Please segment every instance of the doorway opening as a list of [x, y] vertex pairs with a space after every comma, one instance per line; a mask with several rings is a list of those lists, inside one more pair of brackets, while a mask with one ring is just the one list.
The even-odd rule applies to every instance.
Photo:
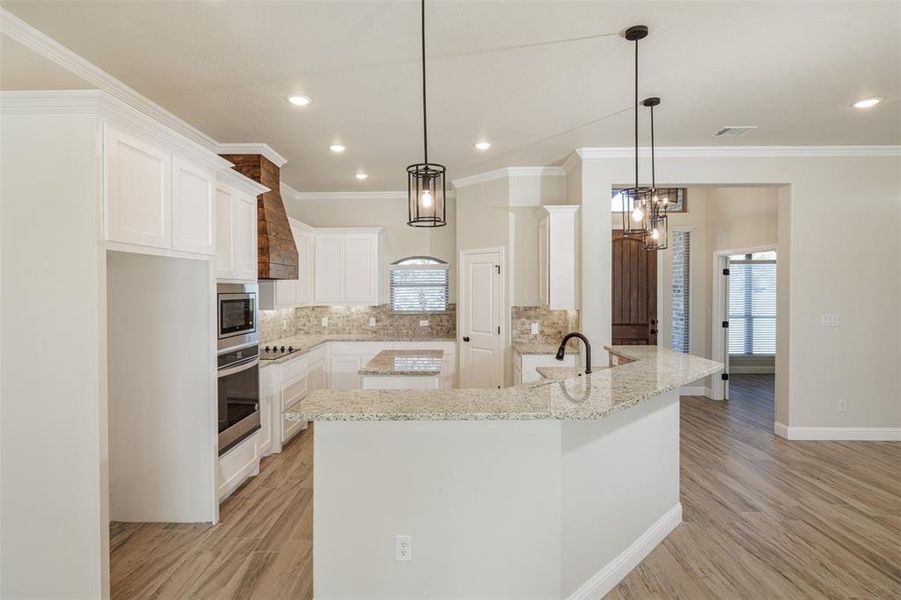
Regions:
[[717, 318], [720, 330], [719, 343], [714, 345], [715, 357], [726, 365], [725, 372], [713, 385], [714, 398], [739, 403], [756, 403], [758, 407], [774, 412], [776, 343], [777, 333], [777, 253], [775, 247], [762, 247], [718, 252], [716, 261], [718, 269], [716, 294]]

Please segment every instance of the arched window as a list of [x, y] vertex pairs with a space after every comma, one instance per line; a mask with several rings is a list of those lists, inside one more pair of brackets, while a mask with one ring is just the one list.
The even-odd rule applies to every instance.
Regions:
[[390, 301], [392, 311], [404, 313], [424, 313], [445, 312], [448, 306], [449, 286], [449, 266], [447, 262], [428, 256], [414, 256], [398, 260], [389, 265]]

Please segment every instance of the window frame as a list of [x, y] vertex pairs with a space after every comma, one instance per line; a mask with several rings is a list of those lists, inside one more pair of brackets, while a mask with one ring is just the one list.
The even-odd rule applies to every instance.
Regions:
[[[388, 265], [389, 305], [389, 313], [397, 315], [412, 315], [447, 314], [450, 310], [450, 264], [446, 261], [433, 256], [418, 255], [400, 258]], [[430, 271], [445, 271], [444, 295], [445, 299], [443, 310], [400, 310], [396, 309], [393, 301], [395, 285], [393, 281], [392, 273], [396, 271], [417, 271], [415, 270]], [[399, 285], [403, 288], [434, 287], [436, 286]], [[424, 261], [418, 263], [411, 261]]]

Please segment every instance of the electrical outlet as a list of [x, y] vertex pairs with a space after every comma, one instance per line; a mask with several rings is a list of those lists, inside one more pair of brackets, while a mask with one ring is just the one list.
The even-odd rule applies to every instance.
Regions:
[[376, 318], [374, 317], [370, 317], [369, 320], [369, 326], [371, 327], [375, 327], [376, 325]]
[[840, 399], [838, 403], [838, 411], [844, 413], [848, 411], [848, 405], [847, 400], [843, 399]]
[[328, 325], [328, 318], [326, 317], [322, 317], [321, 322], [322, 327], [327, 327]]
[[412, 536], [408, 535], [395, 535], [395, 561], [412, 561]]
[[821, 314], [821, 326], [826, 327], [839, 327], [839, 314]]
[[429, 320], [425, 319], [419, 321], [419, 325], [422, 327], [428, 327], [429, 325]]
[[539, 323], [537, 322], [532, 322], [530, 328], [530, 334], [533, 335], [539, 335], [540, 332], [539, 327]]

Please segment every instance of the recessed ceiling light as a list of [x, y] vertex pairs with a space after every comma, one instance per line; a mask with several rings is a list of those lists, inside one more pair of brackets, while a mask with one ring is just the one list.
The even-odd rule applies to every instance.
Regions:
[[355, 174], [356, 179], [360, 180], [364, 180], [368, 178], [368, 174], [366, 173], [361, 172]]
[[333, 144], [328, 147], [331, 151], [335, 153], [339, 153], [343, 152], [347, 149], [344, 145], [340, 144]]
[[492, 144], [490, 142], [486, 141], [481, 141], [474, 144], [475, 148], [481, 151], [485, 151], [489, 149], [490, 148]]
[[881, 102], [881, 98], [873, 97], [859, 100], [852, 105], [854, 108], [863, 109], [872, 107], [876, 105]]
[[299, 106], [305, 106], [311, 103], [311, 98], [307, 96], [291, 96], [287, 98], [288, 102], [294, 105]]

